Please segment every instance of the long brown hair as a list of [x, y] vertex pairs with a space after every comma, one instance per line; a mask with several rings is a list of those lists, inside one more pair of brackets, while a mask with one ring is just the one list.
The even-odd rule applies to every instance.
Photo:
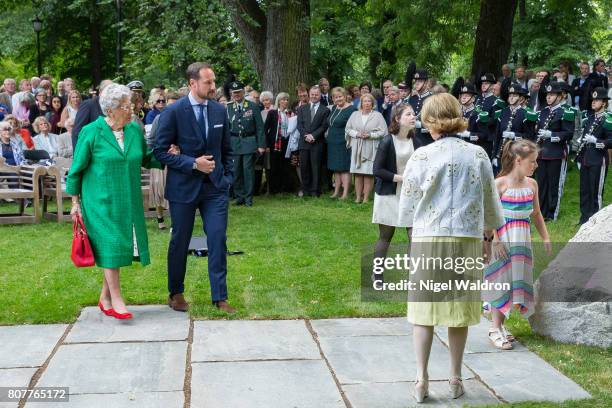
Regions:
[[[393, 113], [388, 129], [388, 133], [394, 135], [398, 135], [400, 128], [400, 119], [406, 109], [413, 109], [408, 105], [403, 104], [398, 106], [393, 109]], [[409, 132], [407, 137], [410, 138], [414, 136], [415, 130], [412, 128]]]
[[497, 176], [500, 177], [507, 175], [513, 170], [515, 161], [517, 157], [525, 159], [534, 153], [538, 153], [538, 146], [532, 141], [525, 139], [514, 140], [507, 143], [504, 147], [501, 160], [501, 169]]

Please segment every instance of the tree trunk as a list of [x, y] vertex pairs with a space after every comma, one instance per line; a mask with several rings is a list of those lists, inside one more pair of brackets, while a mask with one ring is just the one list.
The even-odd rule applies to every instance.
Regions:
[[95, 0], [93, 10], [90, 16], [89, 28], [90, 40], [90, 53], [92, 86], [96, 86], [100, 83], [102, 75], [101, 76], [102, 47], [101, 32], [100, 19], [96, 11]]
[[269, 3], [265, 14], [256, 0], [223, 0], [229, 10], [236, 28], [242, 40], [258, 75], [263, 90], [267, 90], [276, 94], [282, 91], [292, 94], [298, 82], [307, 82], [310, 45], [310, 5], [309, 0], [282, 0]]
[[476, 36], [472, 62], [472, 75], [477, 75], [488, 72], [498, 75], [503, 64], [507, 62], [512, 42], [512, 33], [514, 17], [516, 12], [517, 4], [517, 0], [508, 0], [504, 1], [490, 0], [481, 0], [480, 17], [476, 32]]
[[526, 9], [526, 0], [519, 0], [519, 18], [521, 22], [524, 22], [526, 18], [527, 14]]

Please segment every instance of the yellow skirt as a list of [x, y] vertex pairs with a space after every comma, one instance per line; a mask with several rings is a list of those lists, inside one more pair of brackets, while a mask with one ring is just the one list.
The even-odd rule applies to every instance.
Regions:
[[[421, 287], [421, 280], [429, 289], [435, 285], [441, 286], [452, 281], [452, 285], [442, 286], [443, 290], [436, 293], [429, 291], [409, 291], [407, 307], [407, 318], [410, 323], [418, 325], [431, 326], [464, 327], [479, 324], [482, 308], [479, 290], [463, 290], [457, 287], [456, 282], [463, 280], [471, 282], [483, 281], [483, 270], [478, 263], [474, 262], [474, 268], [458, 267], [462, 263], [454, 261], [455, 270], [443, 269], [433, 262], [426, 267], [416, 267], [409, 277], [410, 281], [415, 283], [415, 287]], [[482, 240], [476, 238], [458, 237], [417, 237], [412, 240], [410, 254], [413, 260], [418, 257], [426, 259], [456, 260], [460, 258], [477, 260], [483, 258]], [[446, 263], [445, 268], [450, 264]]]

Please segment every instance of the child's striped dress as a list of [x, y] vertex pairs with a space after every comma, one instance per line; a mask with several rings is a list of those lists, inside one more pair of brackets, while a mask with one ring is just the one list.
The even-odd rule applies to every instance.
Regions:
[[517, 308], [524, 317], [529, 317], [533, 312], [533, 288], [532, 255], [530, 221], [530, 216], [533, 211], [533, 205], [534, 193], [531, 188], [512, 188], [506, 190], [501, 197], [506, 223], [497, 232], [501, 242], [506, 244], [509, 259], [497, 259], [493, 255], [489, 264], [486, 268], [484, 274], [485, 281], [496, 283], [510, 283], [512, 290], [495, 290], [483, 291], [483, 300], [491, 307], [495, 307], [507, 317], [513, 308]]

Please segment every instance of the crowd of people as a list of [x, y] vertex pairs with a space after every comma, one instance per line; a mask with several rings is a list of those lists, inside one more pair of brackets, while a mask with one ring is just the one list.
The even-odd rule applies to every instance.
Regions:
[[[450, 91], [459, 101], [469, 127], [461, 134], [465, 139], [484, 148], [490, 156], [495, 174], [499, 171], [504, 143], [514, 138], [525, 138], [536, 141], [541, 145], [537, 178], [540, 185], [540, 203], [546, 220], [557, 219], [568, 164], [567, 159], [573, 147], [578, 150], [581, 169], [581, 222], [585, 222], [600, 206], [607, 160], [602, 164], [607, 142], [590, 140], [606, 123], [604, 112], [612, 108], [607, 102], [612, 92], [608, 86], [612, 68], [606, 71], [604, 60], [595, 60], [591, 68], [587, 62], [578, 63], [579, 75], [573, 75], [571, 64], [564, 62], [552, 70], [539, 69], [528, 71], [524, 66], [501, 66], [499, 78], [489, 72], [466, 81], [459, 78], [452, 87], [431, 78], [426, 70], [414, 69], [398, 85], [390, 80], [382, 81], [382, 89], [374, 88], [369, 81], [354, 85], [331, 87], [327, 78], [322, 78], [314, 85], [298, 84], [293, 95], [283, 91], [275, 95], [268, 91], [260, 92], [234, 79], [216, 90], [213, 98], [226, 106], [230, 122], [236, 174], [231, 193], [236, 205], [252, 206], [254, 196], [261, 194], [292, 193], [318, 197], [325, 190], [331, 191], [331, 198], [348, 199], [353, 183], [355, 203], [369, 202], [375, 185], [374, 163], [379, 144], [388, 133], [394, 112], [401, 106], [410, 106], [417, 118], [415, 139], [420, 147], [432, 141], [418, 118], [424, 102], [431, 95]], [[107, 81], [82, 96], [71, 77], [59, 81], [54, 89], [52, 77], [44, 76], [19, 81], [19, 90], [14, 79], [5, 79], [0, 90], [0, 116], [7, 142], [3, 143], [3, 154], [8, 164], [18, 165], [28, 158], [27, 150], [44, 150], [51, 161], [56, 157], [71, 158], [79, 130], [101, 113], [93, 101]], [[185, 95], [187, 87], [172, 92], [161, 86], [153, 88], [147, 96], [141, 81], [128, 83], [131, 93], [132, 118], [149, 132], [157, 116], [171, 103]], [[163, 197], [164, 175], [153, 169], [153, 206], [157, 208], [160, 228], [164, 228], [163, 211], [167, 204]], [[602, 101], [603, 107], [593, 112], [593, 100]], [[149, 136], [149, 147], [154, 147]]]
[[[119, 270], [137, 260], [146, 266], [150, 261], [140, 183], [141, 167], [151, 168], [151, 204], [157, 208], [159, 228], [164, 228], [163, 211], [169, 207], [173, 226], [168, 252], [168, 306], [177, 311], [187, 311], [190, 306], [183, 296], [187, 254], [196, 212], [200, 210], [209, 248], [208, 263], [212, 302], [219, 309], [232, 314], [227, 291], [226, 233], [230, 196], [236, 205], [252, 206], [254, 194], [292, 192], [300, 196], [318, 197], [327, 189], [332, 198], [347, 200], [354, 182], [355, 203], [366, 203], [374, 193], [372, 221], [380, 229], [374, 257], [385, 258], [396, 228], [406, 229], [412, 252], [442, 259], [459, 256], [478, 259], [485, 248], [487, 263], [484, 269], [473, 268], [460, 278], [508, 284], [509, 289], [487, 292], [466, 300], [458, 289], [442, 301], [408, 299], [408, 320], [412, 323], [417, 371], [415, 398], [421, 403], [428, 395], [428, 364], [435, 325], [447, 326], [451, 366], [449, 384], [453, 399], [464, 395], [461, 366], [469, 326], [480, 323], [483, 299], [492, 316], [488, 338], [494, 348], [512, 350], [514, 338], [503, 324], [513, 309], [526, 317], [533, 313], [533, 283], [531, 255], [531, 222], [539, 233], [548, 252], [552, 248], [545, 221], [557, 219], [568, 161], [573, 146], [580, 171], [581, 223], [602, 207], [602, 193], [612, 147], [609, 80], [602, 60], [596, 60], [592, 67], [581, 63], [579, 77], [572, 78], [569, 64], [561, 64], [557, 70], [528, 72], [522, 67], [502, 66], [500, 78], [489, 72], [466, 80], [459, 77], [451, 87], [436, 82], [426, 70], [410, 65], [403, 83], [383, 82], [381, 91], [365, 80], [361, 85], [332, 87], [325, 77], [314, 85], [298, 84], [293, 104], [289, 92], [259, 92], [232, 78], [217, 90], [213, 68], [207, 63], [191, 63], [186, 72], [188, 85], [175, 92], [156, 86], [147, 96], [140, 80], [121, 85], [106, 80], [83, 101], [70, 78], [59, 82], [56, 95], [49, 77], [21, 81], [18, 93], [13, 79], [5, 79], [0, 97], [0, 139], [5, 163], [21, 165], [28, 151], [46, 152], [46, 160], [74, 157], [65, 186], [73, 201], [72, 214], [84, 217], [97, 265], [105, 271], [98, 305], [102, 312], [118, 319], [132, 319], [121, 295]], [[442, 279], [448, 272], [434, 266], [417, 268], [415, 279]], [[384, 284], [384, 273], [372, 273], [372, 285]]]

